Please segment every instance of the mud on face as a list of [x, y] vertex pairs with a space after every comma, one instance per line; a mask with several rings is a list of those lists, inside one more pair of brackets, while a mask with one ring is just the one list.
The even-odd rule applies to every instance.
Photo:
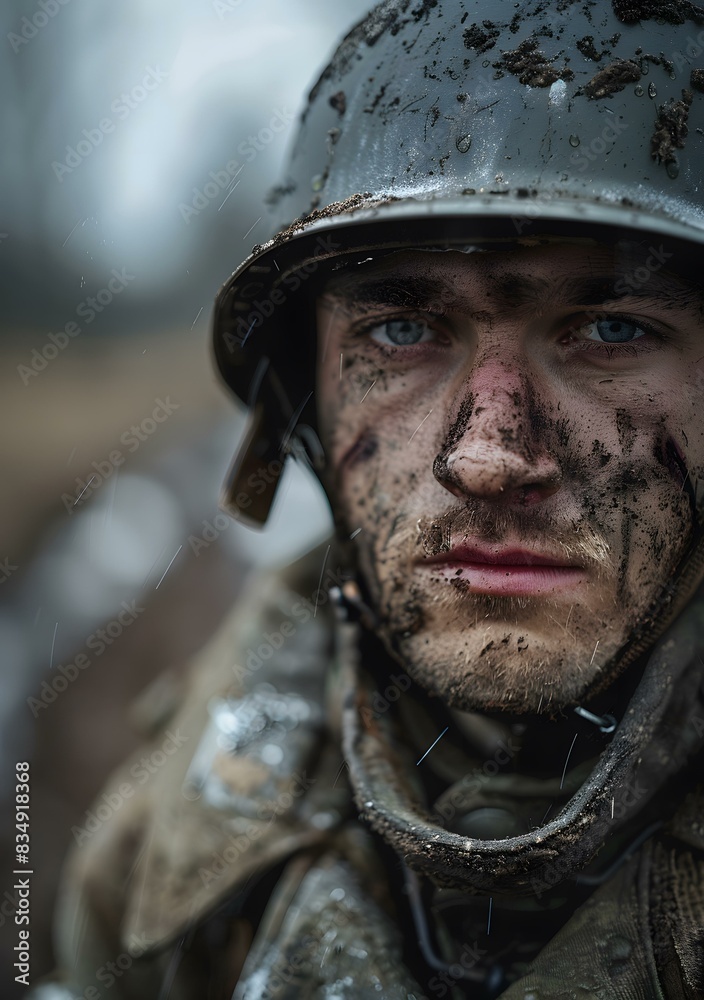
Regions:
[[328, 459], [328, 485], [342, 530], [355, 535], [361, 575], [381, 620], [380, 637], [418, 683], [458, 708], [542, 712], [572, 703], [617, 676], [616, 654], [645, 624], [664, 589], [670, 585], [699, 526], [697, 483], [704, 465], [704, 417], [696, 364], [703, 362], [701, 301], [689, 286], [659, 269], [638, 287], [627, 278], [641, 262], [641, 250], [546, 246], [513, 252], [475, 253], [404, 251], [340, 274], [319, 301], [319, 323], [328, 344], [319, 359], [318, 390], [321, 429]]

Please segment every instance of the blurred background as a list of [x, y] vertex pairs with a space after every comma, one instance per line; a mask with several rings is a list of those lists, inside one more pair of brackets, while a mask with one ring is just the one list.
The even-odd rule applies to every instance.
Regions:
[[[218, 516], [218, 491], [242, 430], [243, 416], [218, 383], [211, 364], [208, 340], [212, 301], [218, 288], [254, 245], [270, 235], [264, 198], [281, 169], [304, 98], [337, 40], [369, 9], [369, 0], [332, 4], [325, 0], [121, 0], [5, 0], [1, 8], [0, 102], [3, 137], [0, 198], [0, 284], [3, 305], [0, 344], [4, 488], [0, 496], [0, 644], [2, 668], [0, 710], [0, 793], [6, 824], [0, 873], [0, 979], [3, 997], [18, 995], [11, 949], [18, 939], [14, 919], [14, 762], [32, 761], [32, 979], [53, 968], [49, 921], [62, 859], [106, 775], [140, 742], [140, 697], [148, 687], [167, 703], [190, 656], [208, 639], [257, 565], [287, 560], [327, 535], [331, 526], [322, 494], [301, 469], [289, 469], [271, 526], [263, 536]], [[71, 679], [71, 666], [79, 653], [87, 654], [91, 665]], [[117, 616], [133, 602], [144, 611], [120, 626]]]

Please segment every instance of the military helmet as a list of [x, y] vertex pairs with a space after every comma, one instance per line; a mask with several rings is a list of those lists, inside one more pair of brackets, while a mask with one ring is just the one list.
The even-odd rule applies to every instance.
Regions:
[[269, 466], [272, 484], [254, 505], [249, 495], [246, 518], [265, 521], [283, 456], [302, 447], [317, 460], [314, 442], [312, 302], [318, 281], [333, 267], [407, 247], [516, 244], [528, 246], [546, 239], [641, 239], [659, 247], [665, 239], [683, 261], [704, 244], [704, 9], [684, 0], [519, 0], [388, 0], [376, 6], [344, 39], [312, 90], [303, 113], [286, 177], [270, 196], [273, 238], [254, 249], [218, 294], [214, 316], [214, 350], [219, 373], [251, 411], [249, 431], [231, 472], [225, 502], [240, 515], [236, 498], [253, 472]]

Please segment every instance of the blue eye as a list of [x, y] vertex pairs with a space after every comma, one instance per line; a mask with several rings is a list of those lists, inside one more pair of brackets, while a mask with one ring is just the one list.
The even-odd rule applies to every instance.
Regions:
[[588, 334], [588, 339], [610, 344], [629, 343], [645, 335], [645, 331], [635, 323], [625, 319], [608, 318], [592, 322], [588, 327], [593, 331]]
[[389, 320], [372, 328], [369, 332], [370, 337], [379, 343], [396, 346], [411, 346], [434, 339], [434, 334], [424, 322], [413, 320]]

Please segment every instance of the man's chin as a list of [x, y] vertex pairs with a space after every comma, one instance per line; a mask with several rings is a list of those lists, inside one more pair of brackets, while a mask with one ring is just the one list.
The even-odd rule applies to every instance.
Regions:
[[597, 660], [592, 648], [588, 651], [568, 647], [552, 648], [542, 643], [527, 630], [511, 638], [516, 647], [509, 650], [500, 640], [488, 638], [484, 644], [457, 644], [454, 649], [441, 649], [451, 644], [439, 642], [421, 632], [409, 638], [398, 639], [389, 645], [395, 658], [402, 664], [413, 681], [431, 696], [439, 698], [449, 707], [463, 711], [502, 712], [513, 714], [550, 714], [569, 709], [583, 702], [595, 688], [608, 683], [605, 672], [611, 659], [618, 651], [618, 644], [604, 648]]

